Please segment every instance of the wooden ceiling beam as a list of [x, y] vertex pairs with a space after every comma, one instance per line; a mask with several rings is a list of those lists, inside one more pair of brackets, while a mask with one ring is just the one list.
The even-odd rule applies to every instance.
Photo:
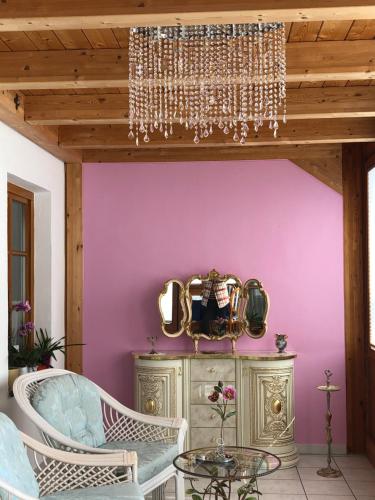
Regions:
[[[25, 96], [24, 102], [25, 108], [25, 119], [29, 124], [44, 125], [67, 125], [124, 124], [128, 123], [128, 94], [104, 94], [76, 95], [68, 94], [63, 95]], [[301, 119], [364, 117], [375, 117], [375, 86], [359, 86], [354, 87], [303, 88], [287, 90], [287, 112], [288, 120]]]
[[82, 157], [81, 151], [76, 150], [68, 150], [60, 148], [58, 142], [58, 127], [36, 125], [36, 127], [27, 123], [24, 119], [24, 108], [23, 97], [14, 92], [2, 91], [0, 94], [0, 121], [1, 121], [18, 132], [25, 137], [41, 147], [62, 161], [80, 161]]
[[[65, 50], [10, 52], [0, 52], [0, 90], [87, 88], [127, 87], [128, 83], [128, 53], [126, 49], [91, 49], [89, 50]], [[311, 42], [287, 43], [287, 78], [288, 82], [312, 81], [359, 80], [375, 79], [375, 40], [358, 40], [354, 41]]]
[[[268, 146], [286, 144], [314, 144], [356, 142], [368, 142], [375, 141], [375, 118], [355, 118], [351, 119], [311, 120], [297, 120], [289, 121], [286, 125], [280, 124], [278, 136], [275, 140], [271, 131], [266, 124], [257, 134], [251, 129], [249, 135], [247, 145], [252, 146]], [[61, 147], [73, 149], [106, 149], [137, 148], [135, 141], [128, 138], [128, 125], [87, 125], [83, 126], [59, 126], [59, 142]], [[242, 147], [239, 143], [232, 140], [232, 134], [225, 135], [221, 130], [216, 129], [213, 134], [197, 143], [193, 143], [194, 131], [186, 130], [183, 126], [175, 125], [173, 134], [167, 140], [160, 134], [155, 134], [148, 143], [144, 143], [140, 136], [140, 148], [174, 148], [183, 147], [187, 148], [212, 147], [228, 147], [232, 148]]]
[[87, 163], [113, 163], [146, 162], [153, 163], [205, 161], [224, 161], [253, 160], [288, 159], [336, 191], [342, 194], [342, 148], [340, 144], [323, 144], [319, 145], [291, 145], [250, 147], [246, 146], [239, 148], [191, 148], [161, 149], [146, 149], [140, 148], [136, 149], [108, 150], [83, 150], [83, 161]]
[[375, 19], [375, 3], [369, 0], [330, 0], [261, 0], [218, 0], [214, 2], [198, 0], [177, 0], [173, 2], [169, 0], [145, 0], [141, 2], [132, 0], [108, 0], [104, 2], [99, 0], [50, 0], [43, 2], [39, 0], [8, 0], [0, 3], [0, 30], [5, 31], [60, 30], [83, 29], [120, 28], [135, 26], [191, 24], [213, 24], [282, 21], [289, 22], [330, 20], [334, 21], [356, 19]]
[[96, 149], [83, 151], [83, 161], [87, 163], [95, 163], [150, 162], [173, 162], [196, 161], [220, 161], [283, 159], [303, 160], [309, 158], [316, 160], [320, 158], [324, 158], [328, 160], [341, 158], [341, 145], [337, 144], [320, 144], [318, 145], [294, 145], [260, 146], [255, 148], [250, 146], [245, 146], [237, 148], [218, 147], [216, 148], [202, 147], [198, 148], [174, 148], [170, 149], [164, 148], [111, 149]]

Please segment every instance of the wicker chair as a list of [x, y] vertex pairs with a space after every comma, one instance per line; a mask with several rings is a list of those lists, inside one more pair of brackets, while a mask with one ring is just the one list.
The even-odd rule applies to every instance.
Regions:
[[[164, 498], [164, 487], [167, 480], [174, 477], [176, 489], [176, 500], [183, 500], [185, 496], [184, 491], [184, 480], [182, 476], [174, 467], [172, 461], [173, 457], [183, 451], [183, 445], [187, 427], [186, 419], [179, 418], [170, 418], [150, 416], [133, 411], [121, 404], [99, 387], [86, 379], [69, 371], [58, 369], [49, 369], [41, 371], [25, 374], [16, 379], [13, 388], [15, 398], [20, 408], [26, 415], [39, 429], [46, 444], [54, 448], [83, 453], [98, 453], [107, 454], [117, 452], [121, 450], [136, 451], [138, 455], [138, 477], [141, 488], [144, 495], [153, 492], [153, 498]], [[104, 444], [100, 447], [88, 445], [82, 440], [74, 439], [65, 432], [58, 430], [56, 425], [51, 425], [48, 407], [43, 417], [34, 407], [37, 394], [45, 385], [50, 383], [49, 379], [53, 378], [54, 392], [60, 388], [67, 376], [77, 381], [86, 381], [93, 386], [99, 395], [101, 404], [100, 417], [100, 425], [104, 430]], [[153, 450], [162, 448], [164, 464], [160, 470], [161, 464], [159, 458], [154, 460]], [[159, 467], [153, 466], [155, 461]]]
[[0, 499], [10, 499], [33, 500], [37, 499], [50, 500], [59, 500], [89, 499], [93, 500], [118, 499], [140, 500], [145, 499], [139, 486], [131, 480], [136, 478], [136, 470], [137, 458], [135, 453], [114, 453], [110, 455], [90, 455], [76, 454], [53, 449], [20, 432], [8, 417], [0, 413]]

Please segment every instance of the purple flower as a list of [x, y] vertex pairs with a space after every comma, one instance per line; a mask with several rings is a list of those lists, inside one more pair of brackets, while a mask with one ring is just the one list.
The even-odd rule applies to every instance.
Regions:
[[225, 386], [222, 391], [224, 401], [225, 400], [232, 400], [236, 399], [236, 389], [231, 385], [227, 385], [229, 386]]
[[35, 326], [33, 322], [27, 322], [21, 325], [23, 326], [20, 327], [18, 332], [20, 336], [25, 337], [30, 334], [34, 332], [35, 328]]
[[31, 310], [31, 306], [28, 300], [24, 301], [26, 302], [21, 302], [13, 306], [14, 309], [19, 312], [19, 311], [26, 312], [26, 313], [30, 311]]

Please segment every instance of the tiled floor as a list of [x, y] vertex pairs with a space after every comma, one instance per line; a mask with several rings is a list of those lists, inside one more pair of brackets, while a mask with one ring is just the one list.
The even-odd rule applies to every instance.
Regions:
[[[341, 470], [343, 477], [336, 479], [327, 479], [317, 475], [316, 471], [327, 464], [325, 457], [320, 455], [302, 455], [298, 467], [278, 471], [259, 480], [257, 485], [262, 493], [260, 500], [375, 500], [375, 470], [369, 462], [366, 457], [357, 455], [349, 456], [338, 456], [334, 458], [334, 465]], [[172, 486], [168, 484], [166, 498], [171, 500], [175, 498]], [[238, 498], [234, 494], [233, 499]]]

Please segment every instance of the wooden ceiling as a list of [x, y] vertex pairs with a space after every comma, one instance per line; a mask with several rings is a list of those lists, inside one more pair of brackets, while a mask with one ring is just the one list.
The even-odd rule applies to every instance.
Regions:
[[[207, 159], [222, 151], [227, 158], [265, 157], [264, 148], [268, 148], [272, 157], [291, 157], [296, 145], [310, 144], [308, 152], [312, 167], [322, 161], [339, 161], [338, 145], [345, 142], [375, 142], [375, 2], [351, 0], [294, 0], [232, 1], [218, 0], [214, 3], [200, 0], [171, 1], [95, 0], [4, 0], [0, 5], [0, 119], [66, 161], [102, 161], [127, 160], [134, 161], [184, 158]], [[182, 129], [166, 142], [157, 137], [137, 148], [127, 137], [128, 89], [128, 42], [129, 26], [140, 25], [259, 21], [278, 20], [287, 22], [288, 125], [280, 127], [279, 137], [274, 140], [266, 127], [250, 137], [247, 146], [240, 146], [218, 132], [198, 145], [193, 144], [191, 134]]]

